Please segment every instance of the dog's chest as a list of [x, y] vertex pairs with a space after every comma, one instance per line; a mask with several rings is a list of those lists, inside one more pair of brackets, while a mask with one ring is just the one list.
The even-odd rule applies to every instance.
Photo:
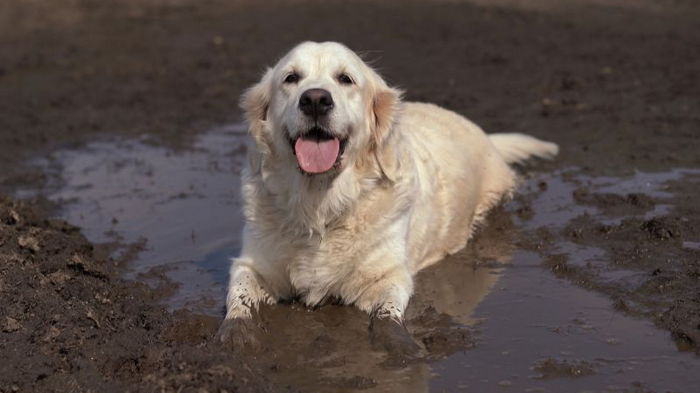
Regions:
[[290, 281], [296, 293], [309, 305], [314, 305], [319, 303], [329, 296], [338, 296], [338, 287], [354, 269], [356, 254], [352, 241], [346, 236], [340, 236], [336, 233], [327, 234], [323, 239], [314, 236], [302, 244], [297, 244], [296, 252], [289, 262], [287, 269]]

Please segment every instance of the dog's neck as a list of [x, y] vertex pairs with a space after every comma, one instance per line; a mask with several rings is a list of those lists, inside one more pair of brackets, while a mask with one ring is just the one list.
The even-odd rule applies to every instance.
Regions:
[[361, 182], [356, 177], [354, 172], [347, 168], [335, 174], [309, 176], [301, 173], [296, 173], [293, 179], [293, 186], [287, 190], [288, 197], [285, 209], [288, 213], [289, 220], [306, 233], [323, 237], [329, 227], [334, 223], [338, 223], [350, 211], [362, 192]]
[[266, 192], [266, 196], [277, 209], [285, 219], [282, 225], [284, 230], [291, 231], [294, 235], [307, 237], [312, 236], [324, 237], [330, 228], [343, 224], [344, 217], [348, 216], [365, 191], [376, 185], [377, 179], [353, 167], [346, 167], [334, 174], [318, 175], [309, 175], [301, 173], [298, 169], [285, 166], [273, 168], [261, 177]]

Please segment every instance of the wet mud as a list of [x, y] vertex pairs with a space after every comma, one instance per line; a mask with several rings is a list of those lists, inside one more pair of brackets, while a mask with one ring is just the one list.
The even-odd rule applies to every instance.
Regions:
[[3, 196], [0, 200], [0, 288], [3, 304], [0, 310], [0, 343], [3, 359], [0, 369], [0, 392], [52, 391], [149, 391], [193, 389], [208, 385], [227, 386], [237, 391], [264, 391], [269, 385], [259, 372], [255, 372], [234, 354], [210, 349], [208, 339], [217, 327], [218, 319], [191, 316], [186, 312], [172, 314], [157, 302], [154, 292], [145, 285], [120, 279], [113, 262], [102, 250], [87, 241], [78, 228], [59, 220], [50, 219], [27, 203], [13, 201]]
[[[7, 360], [0, 365], [0, 392], [27, 391], [508, 391], [694, 392], [700, 390], [700, 200], [700, 136], [698, 6], [684, 1], [626, 1], [442, 2], [381, 3], [284, 1], [272, 5], [249, 2], [131, 0], [121, 3], [62, 0], [49, 5], [8, 2], [0, 6], [0, 166], [0, 242], [0, 349]], [[419, 274], [407, 314], [407, 328], [422, 350], [415, 359], [393, 359], [369, 341], [367, 316], [353, 308], [330, 304], [311, 311], [293, 302], [261, 308], [255, 335], [260, 347], [245, 353], [212, 340], [221, 319], [229, 258], [239, 253], [241, 220], [237, 177], [245, 152], [245, 130], [235, 106], [239, 95], [285, 48], [303, 39], [335, 39], [367, 53], [390, 82], [407, 90], [407, 99], [431, 101], [465, 114], [490, 132], [521, 131], [557, 142], [562, 148], [561, 158], [520, 168], [523, 183], [515, 197], [495, 210], [467, 248]]]

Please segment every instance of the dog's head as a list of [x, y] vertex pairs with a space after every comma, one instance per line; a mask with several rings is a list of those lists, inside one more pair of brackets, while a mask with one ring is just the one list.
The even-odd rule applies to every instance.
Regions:
[[259, 158], [256, 162], [259, 167], [267, 160], [274, 160], [276, 164], [298, 168], [301, 173], [316, 176], [334, 176], [347, 168], [367, 166], [372, 159], [388, 178], [393, 164], [388, 158], [393, 120], [400, 102], [400, 92], [388, 86], [385, 81], [356, 54], [341, 44], [333, 42], [304, 42], [295, 47], [272, 68], [267, 71], [260, 82], [249, 89], [242, 97], [241, 105], [246, 114], [252, 136], [256, 142]]

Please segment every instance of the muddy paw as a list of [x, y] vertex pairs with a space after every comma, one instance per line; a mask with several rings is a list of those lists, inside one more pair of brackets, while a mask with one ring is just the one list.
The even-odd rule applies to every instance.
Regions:
[[215, 337], [215, 341], [221, 343], [226, 347], [238, 352], [258, 351], [261, 347], [261, 340], [262, 336], [265, 332], [261, 325], [252, 318], [237, 318], [235, 319], [225, 319], [222, 323]]
[[422, 348], [412, 337], [404, 325], [390, 318], [384, 318], [372, 317], [369, 328], [371, 343], [375, 350], [383, 350], [388, 353], [392, 363], [398, 362], [403, 364], [421, 357], [422, 355]]

